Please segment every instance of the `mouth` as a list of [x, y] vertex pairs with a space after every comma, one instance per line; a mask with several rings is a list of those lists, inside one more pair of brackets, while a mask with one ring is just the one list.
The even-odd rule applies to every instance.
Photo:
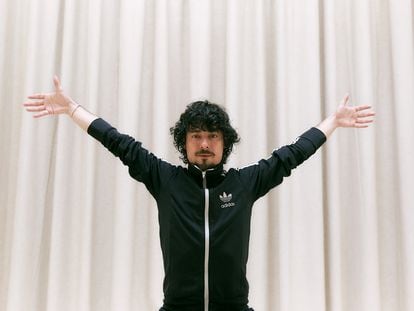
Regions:
[[214, 153], [208, 152], [198, 152], [197, 151], [196, 156], [203, 157], [210, 157], [214, 156]]

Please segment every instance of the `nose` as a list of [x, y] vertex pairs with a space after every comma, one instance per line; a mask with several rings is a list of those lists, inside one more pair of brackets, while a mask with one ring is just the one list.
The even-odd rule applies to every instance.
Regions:
[[201, 144], [201, 148], [204, 149], [209, 149], [209, 144], [207, 140], [208, 139], [202, 139]]

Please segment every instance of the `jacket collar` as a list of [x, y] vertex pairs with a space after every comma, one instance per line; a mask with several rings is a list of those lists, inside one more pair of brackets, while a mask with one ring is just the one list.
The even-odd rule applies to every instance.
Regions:
[[188, 172], [189, 174], [196, 182], [202, 189], [203, 185], [203, 173], [205, 173], [205, 177], [207, 182], [207, 188], [213, 188], [223, 181], [224, 177], [225, 179], [226, 172], [223, 167], [223, 164], [220, 164], [212, 168], [205, 170], [207, 171], [203, 171], [197, 166], [189, 163], [188, 168]]

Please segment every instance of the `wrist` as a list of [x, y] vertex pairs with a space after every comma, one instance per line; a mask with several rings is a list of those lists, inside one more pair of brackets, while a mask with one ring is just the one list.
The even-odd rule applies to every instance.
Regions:
[[81, 105], [73, 101], [72, 100], [69, 104], [68, 110], [67, 113], [70, 117], [73, 117], [76, 111]]
[[332, 114], [326, 118], [319, 124], [316, 127], [324, 133], [327, 139], [333, 132], [334, 132], [339, 125], [336, 116], [336, 114]]
[[327, 120], [330, 124], [333, 129], [335, 129], [339, 127], [340, 127], [340, 125], [336, 115], [336, 113], [334, 113], [329, 116], [328, 116]]

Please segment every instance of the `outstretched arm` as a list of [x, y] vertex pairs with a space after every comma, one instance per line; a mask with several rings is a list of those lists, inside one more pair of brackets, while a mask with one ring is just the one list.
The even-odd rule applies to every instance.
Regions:
[[347, 95], [337, 109], [332, 115], [323, 120], [319, 125], [315, 126], [324, 133], [327, 138], [339, 127], [343, 127], [364, 128], [368, 127], [374, 120], [375, 113], [371, 106], [366, 105], [354, 106], [349, 106], [349, 95]]
[[66, 114], [77, 124], [84, 130], [86, 131], [91, 123], [99, 117], [91, 113], [73, 100], [63, 92], [60, 81], [56, 75], [54, 81], [55, 91], [51, 93], [46, 93], [34, 94], [27, 97], [31, 100], [23, 104], [28, 112], [34, 112], [33, 117], [38, 118], [50, 115]]

